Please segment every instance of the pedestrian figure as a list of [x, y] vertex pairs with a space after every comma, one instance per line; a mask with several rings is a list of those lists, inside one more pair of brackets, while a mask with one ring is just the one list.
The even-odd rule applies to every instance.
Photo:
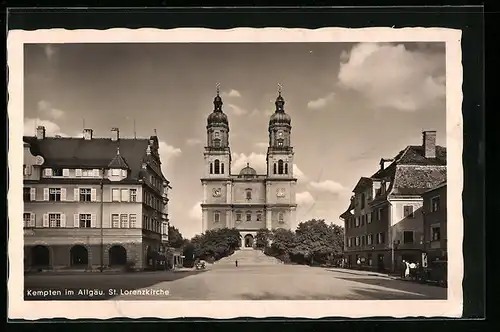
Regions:
[[238, 267], [238, 261], [236, 259], [235, 263], [235, 266]]
[[406, 262], [403, 258], [401, 267], [401, 278], [403, 278], [404, 280], [406, 267]]
[[410, 273], [410, 266], [409, 262], [405, 261], [405, 263], [404, 278], [407, 279], [409, 277]]

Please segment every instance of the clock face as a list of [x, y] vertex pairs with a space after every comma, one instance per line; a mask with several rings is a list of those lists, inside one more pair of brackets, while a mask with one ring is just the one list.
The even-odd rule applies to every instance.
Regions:
[[277, 197], [284, 197], [285, 195], [285, 190], [284, 188], [281, 188], [277, 189], [276, 193]]
[[44, 162], [44, 158], [41, 156], [37, 156], [35, 160], [36, 165], [40, 165], [39, 166], [43, 164]]
[[220, 197], [221, 195], [221, 188], [214, 188], [213, 191], [213, 196], [216, 197]]
[[279, 138], [283, 137], [283, 132], [281, 131], [278, 132], [278, 137], [281, 137]]

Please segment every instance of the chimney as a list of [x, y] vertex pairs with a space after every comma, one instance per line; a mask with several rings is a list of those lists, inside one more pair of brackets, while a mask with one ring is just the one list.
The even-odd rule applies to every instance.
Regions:
[[92, 140], [93, 134], [93, 130], [91, 129], [84, 129], [83, 134], [84, 139], [87, 140]]
[[46, 136], [46, 130], [44, 126], [38, 126], [36, 131], [36, 135], [37, 139], [41, 139], [40, 140], [45, 138]]
[[436, 158], [436, 131], [424, 131], [423, 134], [423, 144], [424, 154], [425, 158]]
[[111, 129], [112, 135], [111, 137], [112, 141], [118, 141], [119, 139], [119, 128], [114, 127], [114, 128]]

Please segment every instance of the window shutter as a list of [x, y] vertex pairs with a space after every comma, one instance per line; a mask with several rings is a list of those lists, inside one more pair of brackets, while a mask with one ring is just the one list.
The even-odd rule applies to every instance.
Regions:
[[74, 214], [74, 226], [75, 228], [79, 228], [79, 214]]
[[30, 200], [32, 201], [36, 201], [36, 188], [30, 188]]
[[79, 188], [75, 188], [74, 191], [74, 201], [78, 201], [80, 200], [79, 195]]
[[91, 227], [94, 228], [96, 227], [96, 214], [92, 214], [91, 217]]
[[75, 169], [75, 176], [80, 177], [82, 176], [82, 169]]
[[65, 228], [66, 226], [66, 216], [65, 214], [61, 214], [60, 216], [61, 220], [60, 218], [61, 222], [61, 228]]
[[48, 228], [49, 226], [49, 215], [47, 214], [43, 214], [43, 220], [42, 227]]
[[61, 188], [61, 201], [66, 201], [66, 188]]
[[65, 177], [69, 177], [69, 169], [63, 169], [63, 176]]
[[93, 188], [91, 190], [91, 201], [95, 202], [97, 200], [96, 197], [96, 190], [97, 189]]
[[35, 213], [31, 213], [30, 218], [30, 225], [31, 227], [35, 227], [36, 225], [36, 217]]
[[43, 199], [44, 201], [48, 201], [49, 199], [49, 188], [43, 188]]

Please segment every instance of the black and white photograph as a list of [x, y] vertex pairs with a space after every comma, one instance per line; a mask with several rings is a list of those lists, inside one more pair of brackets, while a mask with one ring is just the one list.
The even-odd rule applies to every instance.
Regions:
[[[9, 191], [9, 247], [11, 312], [19, 317], [43, 318], [57, 316], [79, 318], [144, 317], [183, 317], [294, 316], [306, 309], [320, 316], [460, 315], [462, 307], [462, 166], [460, 30], [442, 29], [309, 29], [247, 29], [220, 31], [206, 29], [77, 31], [20, 31], [9, 40], [10, 185], [17, 189]], [[142, 301], [165, 302], [146, 310]], [[219, 308], [209, 304], [213, 301], [223, 301]], [[80, 300], [78, 311], [70, 304]], [[189, 307], [196, 302], [198, 313]]]

